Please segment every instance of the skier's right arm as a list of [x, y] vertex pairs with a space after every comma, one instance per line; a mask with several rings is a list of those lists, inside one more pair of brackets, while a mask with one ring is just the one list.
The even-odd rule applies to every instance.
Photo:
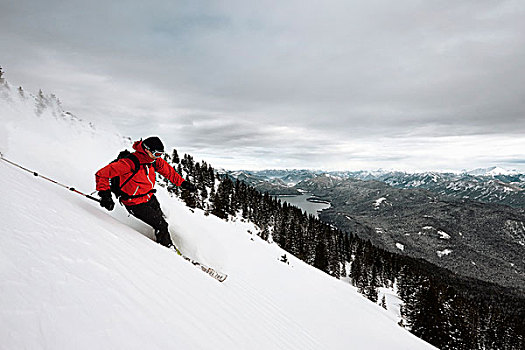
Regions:
[[103, 191], [110, 190], [110, 184], [109, 179], [115, 177], [120, 176], [124, 174], [132, 172], [134, 165], [132, 161], [128, 159], [122, 159], [111, 163], [96, 172], [95, 176], [96, 180], [96, 191]]

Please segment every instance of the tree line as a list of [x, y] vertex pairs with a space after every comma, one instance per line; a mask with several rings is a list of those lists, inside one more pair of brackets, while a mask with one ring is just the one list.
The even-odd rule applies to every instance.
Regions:
[[[403, 302], [401, 309], [402, 320], [400, 324], [417, 336], [441, 349], [525, 349], [525, 298], [520, 291], [460, 276], [423, 260], [392, 253], [372, 245], [370, 241], [361, 239], [351, 232], [343, 232], [289, 204], [265, 193], [261, 193], [245, 183], [223, 174], [219, 174], [206, 162], [195, 162], [192, 156], [186, 154], [180, 160], [176, 149], [172, 154], [164, 156], [183, 176], [193, 182], [199, 190], [195, 193], [186, 193], [168, 184], [167, 179], [163, 184], [169, 192], [181, 198], [189, 208], [201, 209], [208, 215], [214, 215], [225, 220], [239, 219], [253, 222], [259, 229], [258, 235], [264, 240], [275, 243], [294, 256], [336, 278], [349, 277], [351, 282], [364, 296], [386, 308], [385, 300], [378, 300], [380, 287], [394, 288]], [[286, 263], [286, 255], [281, 260]]]

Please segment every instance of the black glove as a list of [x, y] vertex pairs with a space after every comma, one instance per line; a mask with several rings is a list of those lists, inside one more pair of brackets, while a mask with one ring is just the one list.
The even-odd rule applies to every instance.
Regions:
[[112, 199], [112, 195], [110, 190], [107, 190], [103, 191], [99, 191], [98, 193], [101, 199], [100, 202], [100, 206], [103, 207], [109, 211], [113, 210], [115, 205], [115, 204]]
[[197, 191], [197, 187], [193, 184], [190, 182], [186, 180], [181, 184], [181, 188], [190, 192], [195, 192]]

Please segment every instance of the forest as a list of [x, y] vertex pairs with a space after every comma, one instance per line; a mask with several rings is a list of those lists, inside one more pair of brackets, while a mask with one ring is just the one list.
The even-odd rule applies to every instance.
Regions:
[[[166, 187], [170, 193], [179, 197], [191, 208], [203, 210], [207, 215], [214, 215], [225, 220], [244, 220], [254, 223], [259, 229], [258, 234], [263, 240], [277, 244], [292, 255], [336, 278], [348, 277], [361, 294], [372, 301], [386, 308], [385, 300], [378, 300], [378, 287], [394, 288], [402, 301], [400, 325], [419, 337], [441, 349], [525, 349], [525, 297], [522, 291], [504, 287], [461, 276], [431, 264], [427, 261], [385, 251], [360, 238], [351, 232], [343, 232], [293, 206], [279, 200], [225, 174], [218, 174], [213, 167], [205, 162], [196, 162], [192, 156], [185, 154], [180, 160], [176, 149], [172, 154], [164, 156], [185, 178], [193, 182], [198, 188], [197, 193], [187, 193], [171, 185], [165, 179], [161, 185]], [[281, 260], [286, 263], [286, 255]]]

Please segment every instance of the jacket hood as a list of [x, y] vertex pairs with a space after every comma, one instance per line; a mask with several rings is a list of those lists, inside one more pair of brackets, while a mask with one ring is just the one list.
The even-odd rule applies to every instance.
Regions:
[[135, 141], [132, 147], [136, 152], [135, 153], [138, 159], [141, 164], [147, 163], [151, 163], [155, 160], [148, 156], [144, 149], [142, 143], [144, 142], [141, 140], [137, 141]]

